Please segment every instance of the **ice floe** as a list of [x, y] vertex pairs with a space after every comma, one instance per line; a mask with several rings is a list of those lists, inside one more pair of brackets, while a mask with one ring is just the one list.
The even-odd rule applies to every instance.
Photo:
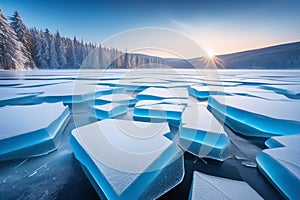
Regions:
[[217, 95], [209, 98], [208, 102], [209, 108], [213, 114], [217, 116], [220, 120], [224, 122], [235, 131], [243, 135], [261, 137], [267, 137], [279, 135], [285, 135], [300, 134], [300, 102], [296, 101], [270, 101], [266, 99], [236, 95], [232, 96]]
[[204, 105], [195, 105], [186, 107], [182, 115], [182, 123], [180, 127], [180, 146], [185, 150], [197, 156], [202, 157], [206, 157], [215, 159], [219, 160], [223, 160], [230, 156], [229, 149], [230, 141], [222, 126], [207, 109]]
[[1, 149], [0, 150], [0, 160], [5, 160], [19, 158], [23, 158], [45, 154], [55, 149], [59, 143], [59, 139], [61, 135], [61, 132], [70, 114], [68, 107], [63, 105], [62, 103], [42, 103], [42, 104], [26, 106], [7, 106], [0, 108], [1, 127], [0, 142]]
[[194, 172], [192, 185], [191, 187], [189, 199], [192, 200], [196, 200], [219, 199], [238, 200], [241, 199], [263, 199], [254, 189], [245, 182], [218, 177], [213, 176], [198, 172]]
[[110, 199], [153, 199], [157, 198], [181, 182], [184, 174], [182, 153], [175, 143], [165, 137], [170, 131], [167, 123], [151, 123], [111, 119], [107, 119], [72, 130], [71, 144], [75, 155], [83, 167], [84, 170], [100, 197]]
[[128, 111], [128, 107], [125, 105], [118, 103], [106, 103], [108, 104], [98, 105], [100, 106], [94, 105], [93, 104], [90, 108], [90, 112], [91, 116], [92, 116], [98, 119], [103, 119], [112, 118], [125, 113]]

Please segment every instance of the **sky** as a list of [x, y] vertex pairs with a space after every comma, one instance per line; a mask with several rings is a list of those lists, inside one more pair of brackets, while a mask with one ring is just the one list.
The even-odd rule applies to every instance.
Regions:
[[[51, 32], [60, 31], [61, 35], [68, 37], [76, 37], [87, 42], [101, 43], [109, 38], [121, 32], [136, 28], [149, 27], [160, 27], [175, 31], [184, 35], [194, 41], [204, 49], [212, 54], [225, 54], [291, 42], [300, 41], [300, 0], [254, 0], [250, 1], [238, 0], [190, 0], [180, 1], [172, 0], [125, 1], [127, 0], [120, 1], [84, 0], [80, 1], [68, 0], [0, 0], [0, 5], [6, 16], [11, 16], [16, 9], [18, 11], [28, 27], [36, 27], [40, 29], [48, 28]], [[148, 51], [152, 54], [160, 54], [154, 52]], [[162, 53], [160, 56], [166, 57]]]

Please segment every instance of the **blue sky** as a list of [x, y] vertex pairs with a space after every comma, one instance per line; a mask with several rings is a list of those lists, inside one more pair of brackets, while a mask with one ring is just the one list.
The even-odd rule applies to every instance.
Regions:
[[300, 1], [278, 0], [260, 0], [245, 1], [230, 0], [204, 1], [200, 0], [174, 1], [169, 0], [165, 1], [154, 0], [150, 1], [117, 1], [85, 0], [81, 1], [63, 0], [0, 0], [0, 5], [6, 15], [12, 15], [16, 9], [29, 27], [35, 26], [40, 29], [49, 28], [52, 33], [58, 29], [63, 36], [71, 37], [75, 36], [88, 42], [95, 42], [99, 43], [113, 35], [133, 28], [148, 27], [162, 27], [176, 30], [186, 35], [195, 41], [205, 49], [220, 54], [239, 51], [295, 41], [300, 41]]

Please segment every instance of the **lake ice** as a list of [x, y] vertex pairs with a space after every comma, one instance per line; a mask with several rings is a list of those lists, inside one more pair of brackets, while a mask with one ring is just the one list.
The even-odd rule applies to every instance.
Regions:
[[[298, 143], [300, 131], [299, 71], [287, 70], [208, 70], [210, 71], [149, 69], [150, 70], [64, 70], [49, 70], [18, 72], [0, 71], [0, 112], [1, 120], [0, 143], [0, 199], [84, 199], [112, 198], [133, 199], [184, 199], [215, 195], [228, 195], [233, 198], [240, 195], [239, 191], [231, 191], [230, 188], [239, 188], [254, 198], [281, 199], [285, 197], [294, 199], [300, 195], [294, 188], [300, 188], [299, 168], [300, 164]], [[209, 185], [216, 180], [218, 185]]]

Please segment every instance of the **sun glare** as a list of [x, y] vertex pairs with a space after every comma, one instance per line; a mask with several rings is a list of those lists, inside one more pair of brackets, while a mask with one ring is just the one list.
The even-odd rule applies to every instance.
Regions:
[[210, 50], [211, 51], [207, 51], [207, 55], [210, 59], [214, 57], [214, 52]]

